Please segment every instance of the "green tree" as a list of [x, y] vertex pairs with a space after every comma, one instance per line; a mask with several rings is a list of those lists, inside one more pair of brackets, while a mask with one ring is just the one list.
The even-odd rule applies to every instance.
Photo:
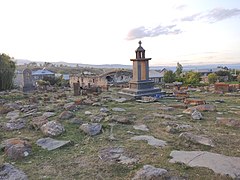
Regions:
[[183, 67], [179, 62], [177, 63], [176, 72], [175, 73], [177, 78], [179, 78], [182, 72], [183, 68]]
[[187, 72], [184, 78], [184, 83], [188, 85], [198, 85], [200, 82], [200, 73], [191, 71], [189, 72]]
[[10, 89], [13, 87], [13, 80], [15, 73], [16, 66], [15, 63], [12, 58], [7, 55], [3, 53], [1, 54], [0, 55], [0, 91]]
[[219, 71], [216, 72], [217, 77], [218, 75], [221, 82], [222, 80], [222, 78], [220, 77], [227, 76], [228, 77], [228, 81], [232, 81], [233, 78], [231, 73], [229, 72], [231, 71], [223, 70], [221, 70]]
[[214, 84], [217, 80], [218, 78], [216, 74], [215, 73], [211, 73], [209, 74], [208, 75], [208, 81], [210, 84]]
[[170, 71], [166, 71], [163, 78], [164, 78], [164, 82], [167, 83], [171, 83], [175, 81], [175, 73], [174, 75], [173, 71], [169, 70]]

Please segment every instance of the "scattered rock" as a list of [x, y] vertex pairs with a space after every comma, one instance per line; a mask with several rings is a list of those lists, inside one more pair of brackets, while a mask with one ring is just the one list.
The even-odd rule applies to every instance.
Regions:
[[27, 156], [31, 153], [32, 149], [32, 148], [28, 141], [19, 139], [20, 138], [10, 138], [12, 139], [8, 139], [2, 142], [1, 147], [4, 148], [4, 151], [6, 155], [10, 158], [15, 160], [22, 159], [22, 158]]
[[118, 99], [114, 99], [114, 101], [121, 103], [126, 102], [128, 100], [125, 98], [120, 98]]
[[180, 137], [190, 141], [194, 143], [198, 143], [204, 145], [214, 147], [214, 144], [211, 139], [207, 138], [203, 136], [197, 135], [195, 135], [189, 132], [184, 132], [186, 133], [182, 133], [178, 136]]
[[151, 102], [155, 102], [157, 99], [157, 98], [149, 96], [142, 96], [140, 100], [135, 100], [138, 102], [147, 103]]
[[37, 145], [42, 147], [43, 149], [52, 150], [59, 148], [70, 143], [70, 141], [68, 141], [56, 140], [48, 137], [46, 138], [42, 138], [38, 140], [37, 141], [36, 143]]
[[215, 99], [215, 103], [225, 103], [225, 101], [220, 99], [216, 100]]
[[193, 127], [189, 125], [185, 124], [178, 124], [174, 122], [165, 122], [162, 124], [167, 125], [166, 130], [168, 132], [173, 134], [189, 130], [191, 130]]
[[19, 118], [20, 114], [21, 113], [17, 110], [9, 112], [8, 112], [6, 116], [7, 119], [15, 120], [15, 119]]
[[125, 152], [124, 148], [118, 147], [114, 147], [116, 148], [109, 147], [111, 148], [102, 149], [100, 152], [100, 157], [103, 161], [111, 163], [115, 163], [128, 164], [133, 164], [137, 162], [137, 159], [128, 157]]
[[196, 109], [193, 107], [189, 107], [191, 108], [188, 108], [184, 110], [183, 111], [184, 114], [192, 114]]
[[232, 118], [227, 118], [217, 117], [216, 123], [220, 125], [225, 125], [231, 127], [235, 127], [240, 128], [240, 121]]
[[166, 141], [161, 140], [157, 139], [152, 136], [142, 135], [138, 136], [136, 136], [131, 138], [131, 140], [135, 140], [140, 141], [138, 140], [148, 141], [148, 144], [152, 146], [159, 147], [163, 147], [167, 145]]
[[194, 107], [195, 109], [202, 112], [203, 111], [216, 111], [216, 107], [214, 105], [206, 104], [202, 104], [204, 105], [199, 105]]
[[76, 106], [75, 102], [72, 102], [68, 103], [64, 105], [64, 109], [68, 111], [72, 111], [77, 110], [77, 106]]
[[64, 127], [59, 123], [55, 121], [52, 121], [48, 122], [42, 126], [40, 127], [42, 128], [40, 128], [43, 134], [47, 136], [57, 136], [61, 134], [65, 131]]
[[129, 118], [129, 117], [120, 116], [116, 115], [115, 115], [111, 117], [110, 120], [112, 122], [116, 122], [122, 124], [132, 124], [132, 122]]
[[2, 164], [4, 165], [0, 165], [0, 179], [3, 180], [28, 180], [28, 178], [26, 174], [22, 171], [16, 168], [12, 165], [7, 163]]
[[63, 120], [67, 120], [74, 117], [74, 114], [70, 111], [63, 111], [59, 116], [60, 119]]
[[106, 113], [110, 111], [108, 108], [103, 107], [103, 108], [100, 109], [100, 112]]
[[99, 102], [96, 102], [91, 105], [93, 106], [99, 106], [103, 105]]
[[148, 127], [146, 125], [142, 124], [140, 125], [134, 125], [133, 128], [137, 130], [145, 131], [149, 131]]
[[135, 176], [134, 176], [132, 180], [157, 180], [162, 178], [160, 177], [163, 177], [166, 173], [167, 175], [167, 170], [160, 168], [155, 168], [154, 166], [148, 165], [144, 165], [143, 168], [138, 171], [137, 172]]
[[0, 114], [7, 114], [9, 112], [13, 111], [13, 108], [10, 107], [5, 105], [6, 106], [0, 106]]
[[206, 104], [206, 101], [205, 100], [197, 99], [185, 99], [184, 102], [185, 104], [197, 106], [196, 105]]
[[87, 124], [82, 124], [80, 127], [81, 130], [87, 134], [91, 136], [94, 136], [101, 133], [102, 127], [102, 125], [97, 123], [90, 123], [92, 124], [85, 123]]
[[112, 108], [112, 111], [119, 112], [125, 112], [126, 110], [125, 109], [116, 107], [117, 108]]
[[52, 112], [45, 112], [45, 114], [44, 112], [42, 116], [47, 118], [52, 117], [56, 115], [56, 113]]
[[233, 157], [227, 156], [220, 154], [213, 153], [205, 151], [172, 151], [170, 155], [170, 156], [174, 158], [172, 159], [168, 162], [175, 163], [183, 163], [191, 167], [205, 167], [210, 169], [217, 173], [224, 175], [228, 175], [232, 177], [233, 178], [239, 178], [240, 176], [240, 157]]
[[199, 120], [203, 119], [203, 117], [201, 113], [199, 111], [195, 110], [191, 115], [192, 119], [195, 120]]
[[94, 115], [90, 116], [91, 120], [91, 122], [97, 123], [101, 122], [104, 118], [104, 116], [100, 114], [98, 115]]
[[136, 163], [137, 161], [137, 159], [128, 157], [123, 155], [122, 155], [118, 158], [118, 162], [122, 164], [127, 164], [127, 165]]
[[87, 115], [91, 115], [93, 114], [89, 111], [85, 111], [84, 114]]
[[175, 116], [170, 115], [166, 114], [161, 114], [155, 113], [153, 114], [155, 117], [159, 117], [165, 119], [173, 120], [177, 120], [177, 117]]
[[174, 108], [181, 109], [186, 109], [187, 107], [187, 105], [183, 104], [170, 104], [169, 106]]
[[86, 99], [82, 101], [82, 104], [89, 105], [93, 105], [91, 104], [96, 103], [90, 99]]
[[24, 119], [18, 119], [16, 120], [10, 120], [9, 122], [5, 123], [4, 128], [6, 130], [11, 131], [15, 130], [19, 130], [25, 127], [26, 125], [26, 120]]
[[160, 107], [157, 109], [164, 111], [174, 111], [175, 108], [171, 107], [163, 106], [161, 107]]
[[40, 127], [47, 123], [48, 122], [47, 118], [43, 116], [38, 116], [40, 117], [34, 117], [32, 120], [31, 124], [33, 127], [33, 128], [37, 130], [41, 128]]
[[83, 120], [78, 118], [73, 118], [71, 119], [67, 122], [78, 125], [82, 125], [83, 124]]

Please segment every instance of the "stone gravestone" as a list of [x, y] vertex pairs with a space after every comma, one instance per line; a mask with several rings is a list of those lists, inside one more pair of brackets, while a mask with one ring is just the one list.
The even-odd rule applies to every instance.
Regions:
[[76, 96], [80, 95], [80, 86], [79, 82], [77, 83], [73, 83], [74, 96]]
[[32, 71], [29, 69], [25, 69], [23, 72], [23, 92], [27, 92], [35, 90], [34, 89], [33, 82]]

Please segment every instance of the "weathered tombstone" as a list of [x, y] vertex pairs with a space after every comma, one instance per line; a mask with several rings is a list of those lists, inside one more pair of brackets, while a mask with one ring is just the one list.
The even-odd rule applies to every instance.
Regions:
[[29, 69], [25, 69], [23, 72], [23, 92], [27, 92], [35, 90], [34, 89], [33, 82], [32, 71]]
[[80, 86], [79, 82], [77, 83], [73, 83], [74, 96], [76, 96], [80, 95]]

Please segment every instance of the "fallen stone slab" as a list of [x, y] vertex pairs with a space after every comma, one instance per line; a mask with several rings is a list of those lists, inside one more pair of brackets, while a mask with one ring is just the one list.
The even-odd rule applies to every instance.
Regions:
[[174, 111], [176, 109], [174, 107], [162, 106], [163, 107], [159, 107], [158, 109], [164, 111]]
[[220, 125], [225, 125], [231, 127], [235, 127], [240, 128], [240, 121], [232, 118], [227, 118], [217, 117], [216, 123]]
[[161, 179], [161, 177], [165, 175], [168, 171], [164, 169], [160, 168], [155, 168], [154, 166], [148, 165], [144, 165], [143, 168], [138, 171], [137, 171], [136, 175], [131, 179], [134, 180], [148, 180]]
[[174, 157], [168, 162], [173, 163], [183, 163], [191, 167], [204, 167], [208, 168], [212, 170], [216, 173], [218, 173], [222, 175], [228, 175], [232, 177], [233, 178], [240, 178], [240, 157], [236, 157], [226, 156], [221, 154], [213, 153], [205, 151], [172, 151], [170, 154], [171, 157]]
[[198, 143], [204, 145], [214, 147], [214, 144], [211, 139], [208, 138], [203, 136], [197, 135], [195, 135], [189, 132], [186, 132], [182, 133], [178, 136], [180, 137], [190, 141], [194, 143]]
[[20, 111], [19, 110], [15, 110], [15, 111], [8, 112], [6, 116], [6, 119], [9, 119], [14, 120], [18, 118], [19, 118], [20, 114]]
[[110, 118], [110, 122], [116, 122], [122, 124], [132, 124], [133, 121], [132, 120], [133, 118], [130, 119], [129, 117], [115, 115], [111, 117]]
[[42, 116], [48, 118], [56, 115], [56, 113], [52, 112], [45, 112], [45, 114], [44, 112]]
[[200, 105], [193, 107], [199, 111], [212, 111], [210, 112], [215, 111], [216, 111], [216, 107], [213, 105], [207, 104], [204, 104]]
[[9, 131], [18, 130], [19, 130], [25, 127], [26, 125], [26, 120], [24, 119], [20, 119], [22, 118], [15, 120], [11, 120], [8, 122], [4, 124], [4, 129]]
[[148, 144], [152, 146], [159, 147], [163, 147], [167, 145], [166, 141], [161, 140], [154, 138], [156, 137], [145, 135], [139, 135], [141, 136], [136, 136], [131, 138], [131, 140], [135, 140], [138, 141], [142, 140], [144, 141], [148, 141]]
[[110, 110], [108, 108], [104, 107], [102, 108], [100, 108], [100, 112], [104, 113], [108, 113]]
[[119, 112], [125, 112], [126, 110], [125, 109], [116, 107], [117, 108], [112, 108], [112, 111]]
[[127, 164], [127, 165], [129, 164], [133, 164], [137, 162], [137, 159], [130, 157], [125, 153], [125, 149], [121, 147], [110, 147], [108, 148], [102, 149], [100, 152], [100, 156], [99, 154], [100, 159], [106, 162], [110, 163], [114, 163]]
[[135, 125], [132, 127], [136, 130], [147, 131], [149, 131], [148, 127], [146, 125], [142, 124], [140, 125]]
[[126, 102], [128, 100], [125, 98], [120, 98], [118, 99], [112, 99], [115, 101], [121, 103]]
[[46, 138], [42, 138], [37, 140], [36, 144], [39, 146], [40, 146], [44, 149], [46, 149], [50, 151], [61, 147], [66, 145], [70, 143], [70, 141], [56, 140], [48, 137]]
[[0, 165], [0, 179], [3, 180], [27, 180], [28, 178], [26, 174], [22, 171], [18, 169], [12, 165], [7, 163], [2, 164], [4, 165]]
[[185, 104], [197, 106], [196, 105], [206, 104], [206, 101], [201, 99], [185, 99], [184, 102]]

